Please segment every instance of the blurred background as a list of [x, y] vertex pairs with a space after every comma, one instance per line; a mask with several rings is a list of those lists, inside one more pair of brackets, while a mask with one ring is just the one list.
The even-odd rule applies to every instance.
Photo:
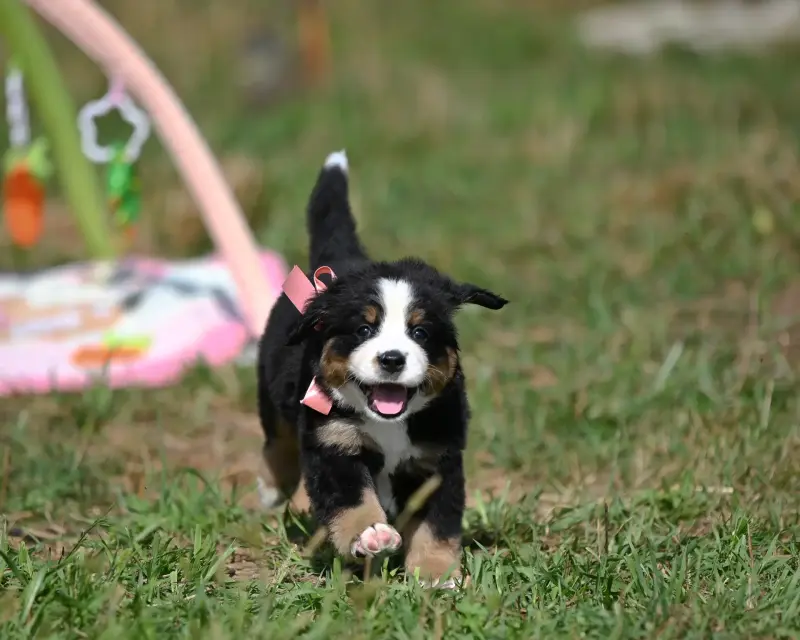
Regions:
[[[340, 567], [328, 572], [300, 558], [285, 514], [259, 513], [255, 483], [262, 445], [252, 363], [195, 369], [178, 384], [151, 390], [96, 385], [77, 393], [0, 398], [0, 546], [3, 562], [0, 618], [19, 638], [80, 631], [81, 637], [240, 637], [294, 637], [311, 622], [309, 637], [427, 637], [416, 625], [430, 625], [432, 637], [796, 637], [800, 495], [800, 409], [796, 374], [800, 356], [800, 4], [794, 0], [713, 0], [610, 3], [584, 0], [202, 0], [102, 0], [173, 84], [222, 164], [259, 242], [293, 264], [306, 262], [304, 206], [322, 161], [331, 150], [348, 149], [352, 199], [365, 244], [382, 259], [419, 255], [455, 277], [491, 288], [512, 301], [501, 313], [465, 308], [457, 318], [473, 414], [469, 438], [464, 562], [476, 588], [452, 598], [430, 599], [390, 577], [383, 592], [339, 588]], [[171, 258], [201, 255], [213, 250], [195, 207], [154, 136], [139, 161], [144, 203], [135, 252]], [[86, 255], [56, 179], [49, 187], [45, 233], [24, 267], [29, 269], [83, 259]], [[65, 39], [44, 27], [77, 106], [106, 93], [108, 78]], [[18, 269], [3, 229], [0, 233], [0, 271]], [[113, 119], [101, 131], [106, 139], [128, 133]]]
[[[785, 410], [794, 368], [794, 317], [800, 298], [800, 159], [800, 49], [797, 8], [794, 2], [634, 2], [619, 8], [586, 0], [339, 0], [323, 4], [331, 58], [318, 54], [310, 74], [299, 34], [303, 12], [314, 12], [312, 0], [107, 0], [102, 2], [149, 54], [179, 93], [221, 162], [260, 243], [283, 254], [289, 264], [305, 262], [304, 205], [320, 164], [329, 151], [346, 147], [352, 165], [352, 200], [367, 246], [382, 259], [416, 254], [460, 278], [490, 286], [513, 301], [501, 314], [465, 310], [460, 321], [475, 412], [472, 466], [485, 469], [484, 487], [505, 483], [509, 473], [575, 488], [615, 482], [642, 486], [657, 477], [677, 477], [687, 468], [717, 479], [746, 473], [749, 455], [767, 455], [760, 445], [737, 457], [719, 444], [719, 432], [732, 418], [730, 392], [747, 412], [765, 370], [772, 377], [772, 412]], [[193, 438], [173, 447], [178, 458], [195, 445], [210, 455], [197, 430], [230, 429], [230, 441], [243, 421], [257, 443], [252, 372], [220, 375], [202, 394], [188, 381], [184, 388], [65, 399], [79, 422], [117, 425], [121, 435], [170, 415], [170, 429]], [[169, 257], [196, 255], [212, 250], [194, 206], [157, 141], [150, 140], [140, 162], [144, 204], [138, 251]], [[83, 257], [73, 220], [54, 186], [48, 205], [48, 226], [32, 260], [39, 266]], [[59, 34], [46, 29], [77, 105], [105, 93], [108, 78]], [[7, 403], [9, 419], [17, 420], [22, 406], [52, 417], [30, 423], [53, 429], [64, 405], [43, 397], [34, 404]], [[698, 428], [694, 415], [711, 415], [707, 428]], [[2, 268], [13, 268], [8, 252], [2, 252]], [[311, 41], [324, 44], [324, 30]]]

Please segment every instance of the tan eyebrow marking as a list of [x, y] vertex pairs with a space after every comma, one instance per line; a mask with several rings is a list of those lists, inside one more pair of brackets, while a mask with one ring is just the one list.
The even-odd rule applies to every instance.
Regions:
[[368, 305], [364, 310], [363, 314], [364, 318], [368, 323], [373, 324], [377, 321], [379, 313], [378, 308], [373, 305]]
[[411, 312], [409, 319], [409, 324], [412, 326], [416, 326], [422, 323], [425, 317], [424, 311], [421, 309], [416, 309]]

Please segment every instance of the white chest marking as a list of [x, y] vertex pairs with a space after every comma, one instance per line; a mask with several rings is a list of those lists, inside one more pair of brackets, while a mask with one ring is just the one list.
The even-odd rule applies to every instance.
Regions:
[[384, 465], [380, 472], [375, 479], [377, 493], [381, 505], [390, 517], [397, 515], [397, 504], [392, 490], [390, 476], [401, 462], [420, 455], [419, 449], [412, 444], [408, 436], [405, 422], [390, 423], [367, 421], [360, 426], [363, 433], [371, 437], [379, 445], [384, 457]]

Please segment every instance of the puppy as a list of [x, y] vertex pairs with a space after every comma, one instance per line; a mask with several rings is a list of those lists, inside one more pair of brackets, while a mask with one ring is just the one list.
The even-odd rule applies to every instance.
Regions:
[[[469, 412], [453, 314], [462, 305], [473, 304], [497, 311], [508, 301], [477, 285], [457, 283], [420, 260], [407, 258], [396, 262], [375, 262], [369, 259], [358, 238], [349, 203], [347, 158], [343, 151], [330, 154], [321, 170], [307, 208], [311, 275], [320, 266], [330, 266], [337, 277], [311, 299], [301, 314], [284, 293], [275, 303], [259, 347], [258, 366], [259, 413], [266, 439], [264, 459], [277, 487], [274, 502], [290, 497], [302, 480], [314, 515], [325, 527], [338, 554], [362, 557], [392, 552], [404, 545], [406, 570], [429, 585], [452, 586], [459, 575], [461, 528], [465, 499], [463, 460]], [[403, 509], [408, 498], [434, 473], [443, 481], [406, 529], [399, 533], [390, 523]], [[313, 377], [333, 404], [328, 416], [300, 403]]]

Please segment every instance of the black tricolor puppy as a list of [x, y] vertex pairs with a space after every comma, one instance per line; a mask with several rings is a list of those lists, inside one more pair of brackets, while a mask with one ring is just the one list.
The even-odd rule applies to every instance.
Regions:
[[[284, 294], [276, 302], [260, 345], [258, 368], [260, 415], [266, 438], [264, 458], [283, 498], [290, 496], [302, 478], [315, 516], [328, 528], [330, 539], [340, 554], [373, 555], [405, 547], [407, 570], [434, 585], [446, 574], [458, 577], [462, 513], [465, 501], [463, 457], [469, 412], [453, 314], [464, 303], [500, 310], [508, 300], [475, 285], [457, 283], [420, 260], [406, 259], [395, 262], [370, 261], [359, 241], [349, 204], [347, 159], [343, 151], [328, 156], [309, 200], [307, 221], [310, 241], [310, 276], [318, 266], [331, 266], [337, 278], [312, 299], [302, 316]], [[397, 532], [390, 524], [417, 488], [435, 472], [443, 478], [440, 486], [405, 531]], [[329, 416], [299, 403], [314, 377], [333, 403]]]

